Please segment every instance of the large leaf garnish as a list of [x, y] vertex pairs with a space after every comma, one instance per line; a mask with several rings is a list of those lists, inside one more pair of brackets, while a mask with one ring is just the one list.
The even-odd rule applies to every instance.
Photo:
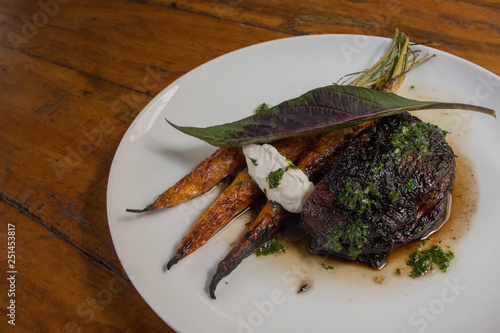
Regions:
[[230, 123], [203, 128], [179, 126], [169, 122], [175, 128], [185, 133], [205, 141], [212, 145], [222, 147], [235, 147], [253, 143], [264, 143], [287, 137], [317, 133], [350, 126], [359, 123], [407, 111], [435, 109], [463, 109], [485, 113], [497, 117], [494, 110], [474, 105], [428, 101], [419, 101], [405, 98], [391, 93], [375, 91], [367, 88], [351, 86], [330, 85], [310, 91], [297, 98], [286, 101], [278, 105], [243, 119]]

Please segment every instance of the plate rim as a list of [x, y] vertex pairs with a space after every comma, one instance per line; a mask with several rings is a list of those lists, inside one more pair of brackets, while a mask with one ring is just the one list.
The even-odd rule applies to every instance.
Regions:
[[[110, 188], [115, 185], [112, 184], [114, 176], [117, 162], [116, 157], [123, 148], [124, 140], [130, 136], [131, 132], [137, 124], [138, 120], [143, 113], [154, 105], [163, 94], [176, 85], [177, 85], [189, 74], [205, 67], [216, 61], [222, 61], [225, 57], [234, 56], [245, 52], [249, 49], [264, 47], [268, 45], [285, 42], [297, 39], [334, 38], [354, 38], [359, 37], [382, 41], [390, 41], [393, 39], [386, 37], [355, 34], [311, 34], [313, 35], [291, 36], [285, 37], [262, 42], [243, 47], [218, 56], [195, 67], [173, 81], [165, 87], [150, 100], [147, 104], [134, 118], [121, 138], [119, 143], [114, 153], [108, 176], [108, 181], [106, 189], [106, 208], [108, 224], [113, 245], [117, 256], [128, 278], [134, 287], [151, 309], [168, 325], [173, 329], [179, 331], [186, 327], [179, 323], [175, 322], [174, 318], [167, 318], [161, 313], [161, 309], [157, 309], [155, 305], [151, 303], [144, 293], [142, 289], [138, 287], [136, 281], [131, 276], [130, 268], [125, 264], [117, 246], [116, 233], [113, 231], [115, 227], [111, 221], [113, 217], [109, 207], [112, 200], [110, 196]], [[422, 48], [429, 52], [446, 55], [467, 66], [472, 66], [474, 69], [500, 79], [498, 75], [468, 60], [447, 52], [424, 45]]]

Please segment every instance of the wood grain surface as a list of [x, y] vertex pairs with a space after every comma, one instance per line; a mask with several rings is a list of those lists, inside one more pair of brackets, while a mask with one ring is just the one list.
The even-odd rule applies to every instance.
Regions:
[[[136, 291], [126, 275], [114, 250], [108, 227], [106, 213], [106, 188], [111, 162], [121, 138], [134, 118], [153, 97], [174, 80], [203, 63], [231, 51], [261, 42], [297, 35], [346, 33], [392, 37], [396, 26], [417, 42], [431, 43], [432, 47], [451, 53], [500, 75], [500, 4], [496, 1], [412, 1], [240, 0], [190, 0], [186, 1], [130, 0], [99, 1], [95, 0], [0, 0], [0, 228], [1, 332], [174, 332], [149, 307]], [[16, 226], [16, 326], [8, 324], [9, 303], [7, 278], [8, 224]]]

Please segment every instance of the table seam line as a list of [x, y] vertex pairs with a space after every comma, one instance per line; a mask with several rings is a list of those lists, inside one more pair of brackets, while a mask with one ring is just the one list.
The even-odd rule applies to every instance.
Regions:
[[88, 251], [71, 240], [63, 234], [56, 229], [49, 226], [45, 225], [39, 217], [32, 213], [24, 206], [20, 203], [14, 200], [7, 198], [4, 193], [0, 192], [0, 200], [21, 213], [28, 217], [33, 221], [51, 232], [55, 235], [60, 239], [64, 241], [89, 258], [96, 263], [99, 264], [120, 277], [129, 282], [131, 281], [127, 276], [118, 270], [114, 268], [98, 257], [92, 254]]

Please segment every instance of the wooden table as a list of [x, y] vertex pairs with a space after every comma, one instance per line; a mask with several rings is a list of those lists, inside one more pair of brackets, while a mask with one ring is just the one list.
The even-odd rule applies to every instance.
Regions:
[[[335, 33], [363, 34], [392, 37], [396, 26], [417, 42], [435, 42], [432, 46], [471, 61], [500, 75], [500, 4], [494, 0], [456, 1], [444, 0], [367, 2], [333, 1], [192, 0], [186, 1], [147, 0], [81, 1], [57, 0], [0, 0], [0, 211], [1, 305], [0, 332], [130, 332], [173, 331], [150, 308], [136, 291], [125, 273], [115, 252], [108, 227], [106, 211], [106, 188], [111, 162], [121, 138], [133, 119], [152, 98], [170, 83], [195, 67], [225, 53], [257, 43], [296, 35]], [[9, 305], [15, 300], [15, 327], [8, 324]], [[9, 267], [7, 257], [9, 250], [15, 255], [15, 266]], [[15, 248], [8, 243], [15, 238]]]

